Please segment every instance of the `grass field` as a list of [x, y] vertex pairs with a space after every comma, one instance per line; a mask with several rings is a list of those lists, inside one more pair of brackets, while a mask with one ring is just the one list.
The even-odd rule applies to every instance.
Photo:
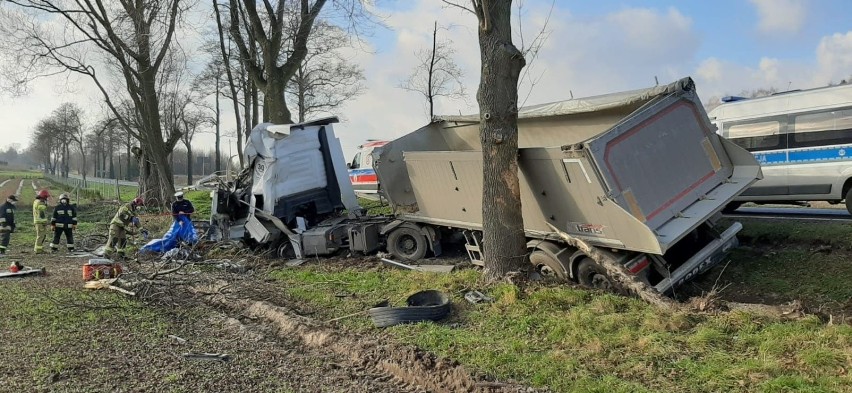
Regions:
[[[483, 282], [479, 272], [470, 268], [442, 275], [381, 268], [375, 257], [312, 261], [298, 268], [282, 269], [250, 279], [271, 280], [311, 318], [322, 321], [364, 310], [385, 299], [402, 306], [407, 296], [421, 289], [441, 289], [453, 298], [452, 316], [445, 321], [392, 327], [379, 333], [364, 315], [335, 322], [344, 331], [359, 332], [414, 345], [458, 361], [479, 372], [561, 392], [852, 392], [852, 324], [839, 318], [852, 312], [852, 227], [842, 224], [746, 220], [740, 237], [744, 247], [732, 253], [728, 264], [718, 267], [691, 285], [696, 295], [716, 287], [725, 300], [777, 303], [800, 299], [815, 315], [789, 320], [756, 312], [725, 312], [661, 311], [639, 300], [562, 285], [531, 283], [519, 286]], [[159, 390], [185, 391], [186, 382], [229, 375], [228, 369], [170, 369], [169, 356], [143, 355], [149, 346], [173, 351], [166, 334], [193, 335], [192, 324], [202, 316], [189, 309], [175, 317], [173, 312], [113, 294], [94, 294], [78, 290], [80, 280], [49, 287], [18, 281], [1, 281], [0, 330], [10, 339], [28, 339], [28, 346], [3, 346], [0, 377], [10, 370], [12, 360], [25, 364], [27, 376], [39, 390], [61, 390], [43, 382], [70, 372], [88, 372], [92, 378], [108, 378], [110, 366], [90, 366], [98, 353], [111, 354], [105, 359], [140, 371], [146, 368], [145, 356], [156, 356], [157, 364], [135, 380], [149, 381]], [[101, 231], [118, 206], [88, 197], [80, 202], [81, 233]], [[13, 253], [30, 252], [33, 235], [29, 209], [35, 193], [27, 180], [21, 192], [18, 232], [13, 235]], [[240, 366], [256, 378], [256, 386], [275, 386], [272, 376], [285, 381], [286, 376], [259, 363]], [[209, 215], [209, 192], [187, 192], [201, 219]], [[475, 288], [493, 297], [493, 303], [473, 305], [462, 299], [465, 292]], [[74, 307], [101, 301], [107, 310]], [[363, 203], [374, 212], [386, 212], [386, 206]], [[64, 191], [60, 185], [50, 184], [51, 193]], [[826, 314], [839, 317], [827, 324]], [[91, 334], [108, 327], [102, 336]], [[144, 218], [168, 222], [168, 218]], [[240, 344], [216, 342], [220, 346]]]

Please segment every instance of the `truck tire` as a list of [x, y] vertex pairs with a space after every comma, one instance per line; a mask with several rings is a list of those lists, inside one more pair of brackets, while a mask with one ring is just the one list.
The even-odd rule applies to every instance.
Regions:
[[422, 321], [437, 321], [446, 317], [449, 315], [451, 307], [449, 298], [446, 294], [436, 290], [426, 290], [415, 293], [407, 298], [407, 307], [375, 307], [367, 310], [376, 327], [385, 327], [408, 323], [414, 323]]
[[387, 239], [387, 248], [389, 253], [402, 260], [412, 262], [423, 258], [427, 252], [428, 246], [428, 242], [424, 234], [414, 228], [406, 227], [398, 227], [391, 231]]
[[618, 287], [616, 283], [608, 274], [606, 269], [596, 263], [595, 261], [588, 257], [584, 257], [579, 263], [577, 269], [577, 277], [578, 281], [581, 285], [596, 289], [599, 289], [612, 292], [618, 292]]
[[568, 274], [568, 267], [564, 265], [553, 256], [545, 251], [539, 250], [535, 250], [529, 255], [530, 263], [533, 265], [534, 271], [541, 275], [545, 279], [556, 279], [560, 281], [568, 281], [570, 278]]

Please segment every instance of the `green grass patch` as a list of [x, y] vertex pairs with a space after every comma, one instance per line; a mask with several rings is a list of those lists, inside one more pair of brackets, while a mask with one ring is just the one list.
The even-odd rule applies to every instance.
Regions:
[[22, 171], [4, 170], [0, 170], [0, 176], [3, 180], [11, 178], [24, 179], [40, 179], [44, 177], [43, 173], [39, 171]]
[[393, 212], [391, 207], [387, 201], [382, 201], [363, 198], [358, 197], [358, 202], [362, 208], [366, 209], [369, 215], [392, 215]]
[[[633, 392], [656, 391], [700, 392], [737, 391], [843, 391], [852, 385], [850, 378], [837, 372], [852, 352], [852, 325], [824, 326], [816, 317], [789, 323], [743, 312], [715, 316], [662, 312], [639, 300], [559, 286], [535, 286], [523, 290], [504, 284], [482, 287], [477, 271], [467, 270], [444, 275], [396, 270], [368, 271], [315, 266], [273, 272], [286, 294], [309, 305], [318, 319], [327, 319], [363, 310], [386, 298], [399, 307], [408, 295], [421, 289], [439, 289], [451, 294], [453, 302], [452, 316], [446, 321], [393, 327], [386, 330], [397, 339], [460, 361], [499, 378], [510, 378], [539, 387], [547, 386], [559, 392]], [[463, 300], [463, 293], [470, 288], [478, 288], [496, 299], [492, 304], [472, 305]], [[368, 318], [353, 318], [339, 322], [348, 328], [359, 330], [373, 328]]]
[[195, 208], [195, 212], [192, 216], [194, 220], [205, 220], [209, 219], [211, 212], [211, 206], [212, 200], [210, 191], [187, 191], [185, 194], [185, 198], [191, 202]]
[[[852, 226], [846, 223], [828, 222], [815, 222], [787, 220], [738, 219], [744, 226], [738, 236], [742, 243], [748, 245], [761, 245], [800, 244], [804, 245], [829, 244], [848, 248], [852, 248]], [[729, 226], [731, 220], [725, 218]]]

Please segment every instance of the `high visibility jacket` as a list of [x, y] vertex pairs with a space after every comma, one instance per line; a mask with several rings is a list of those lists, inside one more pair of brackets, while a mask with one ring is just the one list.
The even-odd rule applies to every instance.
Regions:
[[33, 222], [36, 224], [45, 224], [48, 222], [47, 213], [47, 205], [45, 201], [39, 199], [35, 199], [33, 203]]
[[129, 225], [134, 217], [136, 217], [135, 213], [130, 203], [128, 203], [120, 207], [118, 211], [110, 223], [111, 225], [115, 225], [123, 228], [127, 225]]
[[65, 205], [61, 203], [55, 207], [51, 221], [51, 224], [56, 226], [58, 228], [68, 228], [77, 225], [77, 215], [75, 207], [69, 203]]
[[0, 206], [0, 227], [8, 227], [14, 231], [16, 227], [14, 214], [16, 207], [10, 203], [7, 202]]

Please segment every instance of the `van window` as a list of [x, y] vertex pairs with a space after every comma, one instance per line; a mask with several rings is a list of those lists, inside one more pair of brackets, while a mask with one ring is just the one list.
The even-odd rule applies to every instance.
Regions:
[[734, 125], [729, 128], [728, 133], [730, 138], [739, 138], [761, 136], [777, 135], [780, 131], [780, 123], [777, 121], [768, 121], [764, 122], [753, 123]]
[[785, 136], [780, 134], [780, 122], [776, 121], [765, 121], [761, 122], [732, 125], [726, 128], [728, 137], [731, 141], [747, 150], [752, 151], [782, 149], [786, 147]]
[[794, 126], [794, 133], [790, 147], [807, 147], [825, 145], [847, 144], [852, 143], [852, 109], [816, 113], [796, 116]]
[[359, 168], [360, 164], [361, 152], [358, 152], [353, 159], [350, 166], [350, 169], [355, 169]]

